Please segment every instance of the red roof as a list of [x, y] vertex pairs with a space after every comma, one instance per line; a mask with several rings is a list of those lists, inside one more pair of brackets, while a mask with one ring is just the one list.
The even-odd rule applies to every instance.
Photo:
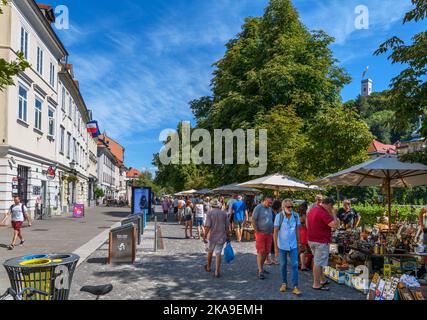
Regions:
[[395, 145], [390, 145], [384, 144], [376, 140], [374, 140], [371, 145], [368, 151], [371, 155], [372, 153], [387, 154], [395, 154], [397, 153]]
[[123, 164], [124, 162], [124, 155], [125, 151], [124, 147], [111, 138], [104, 134], [99, 137], [99, 138], [103, 140], [108, 144], [109, 148], [120, 164]]
[[134, 168], [130, 168], [130, 169], [126, 174], [127, 177], [130, 178], [136, 178], [142, 175], [142, 173], [136, 169]]
[[38, 4], [38, 7], [41, 9], [47, 10], [51, 10], [52, 8], [52, 6], [50, 5], [42, 4]]

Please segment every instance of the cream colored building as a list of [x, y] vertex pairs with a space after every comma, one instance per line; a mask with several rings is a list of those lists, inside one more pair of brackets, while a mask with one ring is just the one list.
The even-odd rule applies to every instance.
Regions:
[[7, 210], [11, 204], [13, 192], [20, 194], [32, 213], [37, 205], [42, 205], [54, 214], [60, 211], [58, 193], [58, 176], [51, 182], [46, 175], [48, 168], [56, 166], [56, 140], [55, 129], [58, 119], [57, 115], [58, 107], [58, 84], [57, 73], [61, 60], [65, 59], [68, 54], [63, 45], [53, 30], [51, 24], [43, 13], [33, 1], [16, 0], [11, 2], [6, 6], [2, 6], [3, 12], [0, 21], [0, 58], [10, 61], [15, 60], [17, 51], [22, 51], [32, 66], [15, 78], [16, 85], [7, 87], [0, 95], [0, 106], [1, 110], [0, 125], [0, 211]]
[[[96, 141], [86, 133], [86, 124], [91, 118], [78, 88], [78, 84], [73, 77], [72, 67], [66, 64], [68, 53], [53, 29], [53, 12], [48, 9], [41, 10], [33, 0], [13, 0], [6, 6], [2, 6], [3, 14], [0, 20], [0, 58], [10, 61], [15, 60], [17, 51], [22, 51], [32, 66], [15, 78], [15, 86], [10, 86], [0, 93], [0, 214], [6, 212], [10, 206], [14, 194], [19, 194], [33, 216], [36, 208], [43, 207], [52, 215], [70, 211], [73, 203], [87, 204], [93, 190], [89, 182], [96, 183]], [[55, 169], [55, 177], [48, 175], [48, 169]]]

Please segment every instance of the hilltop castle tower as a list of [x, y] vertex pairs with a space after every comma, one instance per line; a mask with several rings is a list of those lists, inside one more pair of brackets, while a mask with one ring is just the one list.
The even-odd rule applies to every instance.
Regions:
[[361, 92], [361, 96], [366, 96], [364, 97], [371, 96], [371, 95], [373, 91], [373, 81], [370, 79], [366, 79], [362, 80]]

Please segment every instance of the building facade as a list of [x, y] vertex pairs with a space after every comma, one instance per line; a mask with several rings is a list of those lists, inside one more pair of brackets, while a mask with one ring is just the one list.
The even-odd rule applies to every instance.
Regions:
[[15, 86], [10, 86], [0, 93], [1, 116], [0, 121], [0, 210], [7, 210], [11, 203], [13, 194], [19, 194], [33, 215], [36, 208], [44, 208], [54, 215], [61, 210], [58, 194], [59, 190], [59, 178], [48, 174], [52, 168], [56, 168], [56, 125], [58, 121], [58, 93], [59, 89], [57, 73], [61, 63], [68, 55], [66, 50], [53, 30], [46, 10], [42, 11], [34, 1], [12, 1], [7, 6], [2, 6], [3, 14], [0, 20], [0, 57], [8, 61], [15, 60], [18, 51], [22, 52], [31, 66], [15, 78]]
[[125, 150], [123, 146], [105, 134], [104, 134], [99, 137], [98, 146], [98, 179], [103, 190], [106, 199], [119, 200], [126, 200], [127, 191], [126, 186], [126, 169], [124, 163], [124, 156]]
[[22, 52], [31, 66], [14, 78], [15, 84], [0, 92], [0, 212], [6, 212], [12, 203], [13, 195], [20, 195], [22, 200], [28, 207], [32, 216], [41, 209], [53, 215], [69, 212], [75, 203], [89, 205], [94, 198], [93, 194], [97, 180], [97, 143], [86, 130], [86, 123], [92, 119], [79, 89], [79, 84], [74, 78], [72, 66], [66, 63], [69, 54], [52, 28], [55, 18], [52, 7], [44, 5], [39, 6], [32, 0], [15, 0], [2, 7], [3, 13], [0, 20], [0, 57], [10, 62], [16, 59], [18, 51]]

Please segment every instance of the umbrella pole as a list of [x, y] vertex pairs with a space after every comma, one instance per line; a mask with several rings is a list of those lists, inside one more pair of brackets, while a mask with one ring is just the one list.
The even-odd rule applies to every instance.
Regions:
[[386, 188], [387, 187], [388, 205], [388, 221], [389, 231], [391, 231], [391, 181], [388, 177], [386, 182], [387, 184]]
[[336, 189], [337, 195], [337, 200], [338, 208], [340, 208], [340, 197], [339, 188], [337, 185]]

